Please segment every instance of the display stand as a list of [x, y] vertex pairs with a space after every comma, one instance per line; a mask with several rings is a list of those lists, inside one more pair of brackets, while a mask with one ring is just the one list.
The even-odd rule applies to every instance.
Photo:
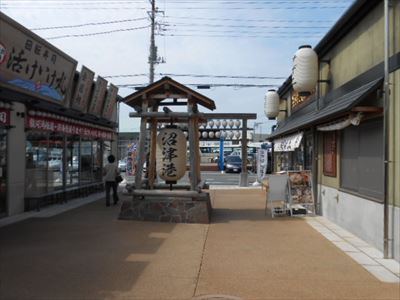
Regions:
[[312, 173], [308, 169], [303, 171], [288, 171], [287, 174], [288, 174], [289, 198], [290, 214], [293, 216], [303, 216], [309, 214], [314, 214], [315, 212], [314, 199], [312, 183]]

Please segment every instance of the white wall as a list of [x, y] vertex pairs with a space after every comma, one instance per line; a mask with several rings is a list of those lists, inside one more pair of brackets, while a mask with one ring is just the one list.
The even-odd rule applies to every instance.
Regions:
[[9, 216], [21, 213], [24, 211], [24, 201], [25, 179], [25, 118], [17, 115], [17, 113], [25, 113], [25, 105], [20, 103], [14, 102], [13, 107], [13, 112], [12, 110], [10, 119], [12, 128], [9, 129], [8, 134], [8, 149], [7, 166], [8, 188], [8, 214]]
[[[329, 187], [323, 185], [319, 185], [319, 194], [321, 198], [322, 211], [322, 215], [333, 222], [349, 231], [381, 251], [383, 251], [383, 205], [379, 203], [365, 199], [340, 191], [337, 189]], [[394, 239], [394, 258], [400, 262], [400, 208], [390, 206], [391, 218], [394, 222], [391, 227], [391, 235]]]

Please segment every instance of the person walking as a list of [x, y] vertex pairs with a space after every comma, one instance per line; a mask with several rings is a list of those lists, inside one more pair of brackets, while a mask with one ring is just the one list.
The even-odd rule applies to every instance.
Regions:
[[115, 162], [115, 157], [114, 155], [110, 155], [107, 157], [108, 163], [103, 169], [103, 174], [105, 183], [106, 197], [106, 207], [110, 206], [110, 189], [112, 188], [113, 192], [113, 196], [114, 204], [115, 206], [117, 204], [119, 200], [117, 192], [118, 184], [115, 178], [119, 175], [119, 171], [116, 163]]

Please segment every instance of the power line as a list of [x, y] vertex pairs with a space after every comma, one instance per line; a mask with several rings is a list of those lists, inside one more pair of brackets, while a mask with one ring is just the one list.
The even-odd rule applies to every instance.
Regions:
[[[202, 78], [220, 78], [241, 79], [273, 79], [282, 80], [287, 78], [287, 76], [285, 77], [267, 76], [257, 76], [229, 75], [217, 75], [195, 74], [187, 74], [167, 73], [158, 73], [155, 75], [162, 76], [187, 77]], [[105, 78], [126, 78], [137, 77], [146, 76], [149, 74], [142, 73], [140, 74], [124, 74], [114, 75], [102, 76]]]
[[320, 35], [301, 35], [303, 36], [295, 35], [276, 35], [272, 36], [256, 35], [226, 35], [222, 34], [218, 35], [196, 34], [158, 34], [159, 36], [180, 37], [207, 37], [228, 38], [260, 38], [271, 39], [284, 38], [299, 39], [310, 38], [314, 38], [316, 39], [320, 37]]
[[[233, 83], [183, 83], [183, 85], [188, 86], [195, 86], [200, 87], [198, 86], [214, 88], [215, 87], [225, 87], [244, 88], [266, 88], [275, 87], [278, 85], [264, 84], [245, 84], [237, 83], [239, 84]], [[134, 83], [132, 84], [116, 84], [117, 87], [122, 88], [134, 88], [146, 86], [148, 85], [145, 83]]]
[[181, 17], [169, 16], [165, 16], [165, 18], [182, 19], [196, 20], [217, 21], [224, 21], [245, 22], [258, 22], [262, 23], [269, 22], [274, 23], [272, 22], [279, 23], [331, 23], [335, 21], [331, 20], [333, 21], [325, 20], [306, 20], [302, 19], [296, 20], [289, 20], [291, 19], [285, 20], [263, 19], [250, 19], [228, 18], [214, 18], [198, 17], [192, 16], [194, 17]]
[[187, 23], [175, 22], [177, 23], [172, 23], [160, 24], [167, 27], [192, 26], [197, 26], [212, 27], [216, 27], [221, 28], [219, 27], [232, 28], [260, 28], [281, 29], [316, 29], [314, 30], [327, 29], [331, 27], [326, 26], [317, 26], [319, 27], [313, 26], [288, 26], [266, 25], [237, 25], [215, 24], [193, 23]]
[[103, 25], [115, 24], [120, 23], [131, 22], [136, 21], [145, 20], [149, 19], [147, 17], [143, 17], [143, 18], [130, 19], [120, 20], [111, 21], [101, 22], [84, 23], [82, 24], [70, 25], [58, 26], [46, 27], [30, 28], [30, 30], [37, 30], [35, 31], [44, 30], [59, 29], [70, 28], [74, 28], [90, 26]]
[[148, 28], [151, 26], [149, 25], [145, 26], [132, 28], [120, 29], [119, 29], [107, 31], [91, 33], [83, 34], [73, 34], [63, 35], [50, 37], [44, 38], [48, 40], [57, 39], [74, 37], [78, 37], [93, 36], [97, 35], [108, 34], [118, 32], [122, 32], [138, 30]]

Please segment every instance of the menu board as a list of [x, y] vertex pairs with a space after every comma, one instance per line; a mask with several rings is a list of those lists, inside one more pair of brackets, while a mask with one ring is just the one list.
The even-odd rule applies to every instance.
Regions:
[[289, 193], [291, 205], [299, 204], [304, 205], [314, 204], [314, 201], [312, 185], [312, 176], [311, 171], [307, 170], [303, 171], [288, 171], [289, 181]]

